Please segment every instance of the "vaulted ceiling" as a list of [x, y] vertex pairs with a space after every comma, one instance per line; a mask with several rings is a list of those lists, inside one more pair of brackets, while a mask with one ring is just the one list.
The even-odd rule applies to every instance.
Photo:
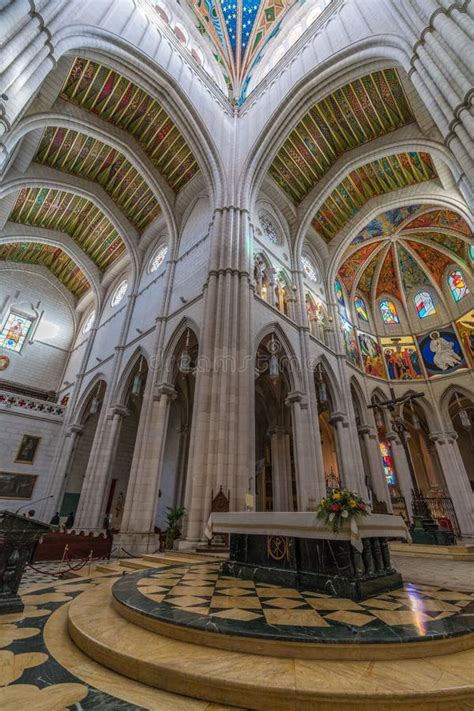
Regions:
[[[60, 101], [55, 104], [64, 115], [64, 126], [56, 116], [54, 125], [44, 127], [31, 165], [46, 167], [50, 172], [46, 174], [44, 187], [39, 185], [41, 173], [35, 173], [34, 185], [19, 189], [6, 224], [28, 226], [24, 241], [19, 242], [17, 228], [15, 241], [1, 245], [0, 259], [46, 266], [75, 297], [81, 297], [91, 285], [77, 256], [84, 253], [87, 264], [92, 263], [97, 275], [103, 273], [127, 252], [127, 245], [136, 240], [161, 212], [159, 185], [163, 184], [170, 195], [177, 194], [198, 172], [199, 166], [184, 136], [161, 104], [137, 85], [114, 70], [100, 63], [77, 57], [73, 62], [59, 94]], [[90, 114], [127, 132], [142, 147], [148, 174], [143, 170], [143, 160], [132, 150], [125, 156], [111, 137], [116, 134], [110, 129], [110, 145], [107, 141], [107, 131], [102, 130], [100, 139], [91, 133], [90, 123], [80, 118]], [[48, 244], [47, 231], [61, 232], [60, 240], [73, 242], [70, 249], [63, 250], [56, 244]], [[74, 104], [82, 111], [75, 114], [75, 129], [68, 127], [69, 113], [66, 102]], [[66, 174], [80, 179], [81, 191]], [[156, 172], [156, 184], [152, 186], [147, 176]], [[112, 208], [104, 203], [101, 194], [111, 199]], [[48, 175], [55, 187], [49, 187]], [[136, 229], [136, 236], [127, 233]], [[35, 234], [42, 237], [35, 243]], [[118, 225], [125, 225], [121, 233]], [[41, 230], [34, 234], [31, 228]]]
[[446, 269], [450, 265], [459, 266], [463, 272], [472, 276], [472, 269], [469, 247], [472, 243], [472, 236], [469, 227], [461, 217], [452, 211], [431, 206], [413, 205], [385, 212], [374, 219], [354, 238], [344, 254], [338, 275], [352, 299], [356, 293], [375, 299], [384, 294], [389, 294], [404, 302], [407, 291], [414, 287], [429, 285], [441, 292]]
[[279, 150], [270, 168], [270, 175], [297, 205], [308, 195], [334, 164], [344, 153], [409, 124], [415, 120], [396, 69], [387, 69], [372, 73], [343, 86], [312, 106], [291, 132]]
[[236, 100], [243, 101], [245, 94], [245, 87], [254, 64], [261, 60], [262, 52], [268, 40], [278, 32], [282, 22], [286, 19], [293, 8], [303, 4], [305, 0], [186, 0], [198, 19], [200, 32], [210, 38], [217, 61], [221, 63], [225, 69], [225, 78]]

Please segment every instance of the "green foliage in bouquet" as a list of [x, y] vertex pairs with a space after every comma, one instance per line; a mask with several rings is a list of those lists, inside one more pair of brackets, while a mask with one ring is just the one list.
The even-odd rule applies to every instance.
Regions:
[[343, 524], [344, 520], [349, 520], [353, 517], [368, 516], [367, 505], [357, 493], [351, 491], [346, 488], [333, 490], [329, 496], [321, 500], [317, 513], [318, 518], [324, 520], [327, 526], [335, 532], [339, 531]]

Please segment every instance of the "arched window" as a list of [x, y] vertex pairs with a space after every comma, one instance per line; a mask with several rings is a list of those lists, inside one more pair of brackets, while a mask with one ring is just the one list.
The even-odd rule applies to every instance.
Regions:
[[339, 281], [340, 280], [336, 280], [334, 285], [336, 298], [338, 303], [339, 309], [341, 315], [348, 320], [347, 312], [346, 310], [345, 301], [341, 285]]
[[111, 301], [111, 307], [117, 306], [123, 299], [127, 291], [128, 287], [128, 282], [126, 279], [121, 281], [119, 285], [116, 288], [112, 296]]
[[92, 310], [86, 319], [82, 328], [83, 335], [89, 332], [90, 331], [95, 320], [96, 314], [95, 310]]
[[389, 300], [384, 300], [380, 302], [379, 306], [382, 318], [385, 323], [390, 325], [393, 324], [399, 324], [400, 320], [398, 314], [395, 304]]
[[360, 297], [356, 297], [354, 301], [355, 310], [359, 318], [364, 321], [369, 322], [367, 309], [364, 300]]
[[310, 257], [305, 254], [301, 255], [301, 262], [305, 273], [308, 278], [312, 281], [317, 282], [318, 280], [318, 271]]
[[168, 247], [166, 245], [162, 245], [153, 255], [149, 263], [149, 273], [153, 273], [160, 267], [164, 260], [166, 256]]
[[427, 291], [423, 291], [417, 293], [414, 298], [414, 302], [416, 307], [419, 318], [421, 319], [436, 313], [436, 310], [431, 296]]
[[448, 283], [453, 297], [455, 302], [459, 302], [465, 295], [469, 293], [469, 290], [466, 283], [462, 272], [458, 269], [450, 273], [448, 277]]
[[474, 261], [474, 245], [469, 245], [469, 255], [470, 259]]
[[20, 352], [32, 325], [33, 321], [31, 318], [27, 318], [11, 310], [0, 332], [0, 347], [16, 352]]

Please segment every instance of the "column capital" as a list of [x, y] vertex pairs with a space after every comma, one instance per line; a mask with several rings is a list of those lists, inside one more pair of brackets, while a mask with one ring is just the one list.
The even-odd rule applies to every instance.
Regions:
[[285, 400], [285, 405], [290, 406], [296, 403], [300, 403], [302, 405], [306, 404], [306, 394], [300, 391], [291, 391], [287, 396]]
[[274, 425], [276, 426], [273, 426], [268, 429], [268, 433], [270, 436], [275, 435], [279, 437], [289, 434], [288, 433], [287, 427], [279, 425]]
[[79, 424], [72, 424], [67, 428], [66, 437], [69, 437], [74, 434], [81, 434], [83, 430], [83, 425]]
[[172, 384], [168, 383], [162, 383], [155, 386], [154, 399], [159, 401], [163, 396], [167, 397], [172, 400], [173, 400], [177, 397], [177, 393], [176, 389]]
[[346, 422], [346, 415], [344, 412], [340, 411], [336, 411], [331, 414], [331, 416], [329, 419], [329, 424], [334, 425], [335, 425], [340, 422], [344, 425]]
[[126, 406], [117, 403], [109, 407], [108, 417], [113, 418], [116, 414], [120, 417], [128, 417], [130, 414], [130, 410]]
[[362, 435], [366, 435], [373, 436], [374, 434], [374, 428], [367, 424], [362, 424], [357, 427], [358, 434]]
[[441, 445], [445, 444], [446, 438], [446, 437], [445, 433], [441, 432], [433, 432], [428, 435], [430, 440], [436, 444], [440, 444]]

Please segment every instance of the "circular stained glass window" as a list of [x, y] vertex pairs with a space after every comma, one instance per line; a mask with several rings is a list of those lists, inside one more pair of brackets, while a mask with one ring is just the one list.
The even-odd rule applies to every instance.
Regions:
[[259, 213], [259, 220], [261, 225], [262, 231], [266, 238], [270, 240], [273, 244], [281, 244], [281, 236], [279, 231], [277, 227], [274, 223], [270, 215], [267, 211], [261, 210]]
[[301, 262], [305, 273], [308, 278], [312, 281], [317, 282], [319, 277], [318, 271], [316, 267], [313, 262], [307, 255], [303, 254], [301, 258]]
[[111, 306], [114, 307], [118, 305], [123, 299], [126, 293], [128, 286], [128, 281], [123, 279], [117, 287], [114, 292], [111, 299]]
[[149, 272], [152, 273], [156, 271], [160, 267], [164, 260], [166, 256], [168, 248], [167, 245], [162, 245], [154, 254], [150, 260], [149, 267]]
[[84, 334], [88, 333], [91, 329], [95, 320], [95, 316], [96, 316], [95, 310], [91, 312], [90, 312], [85, 321], [83, 326], [82, 331]]

